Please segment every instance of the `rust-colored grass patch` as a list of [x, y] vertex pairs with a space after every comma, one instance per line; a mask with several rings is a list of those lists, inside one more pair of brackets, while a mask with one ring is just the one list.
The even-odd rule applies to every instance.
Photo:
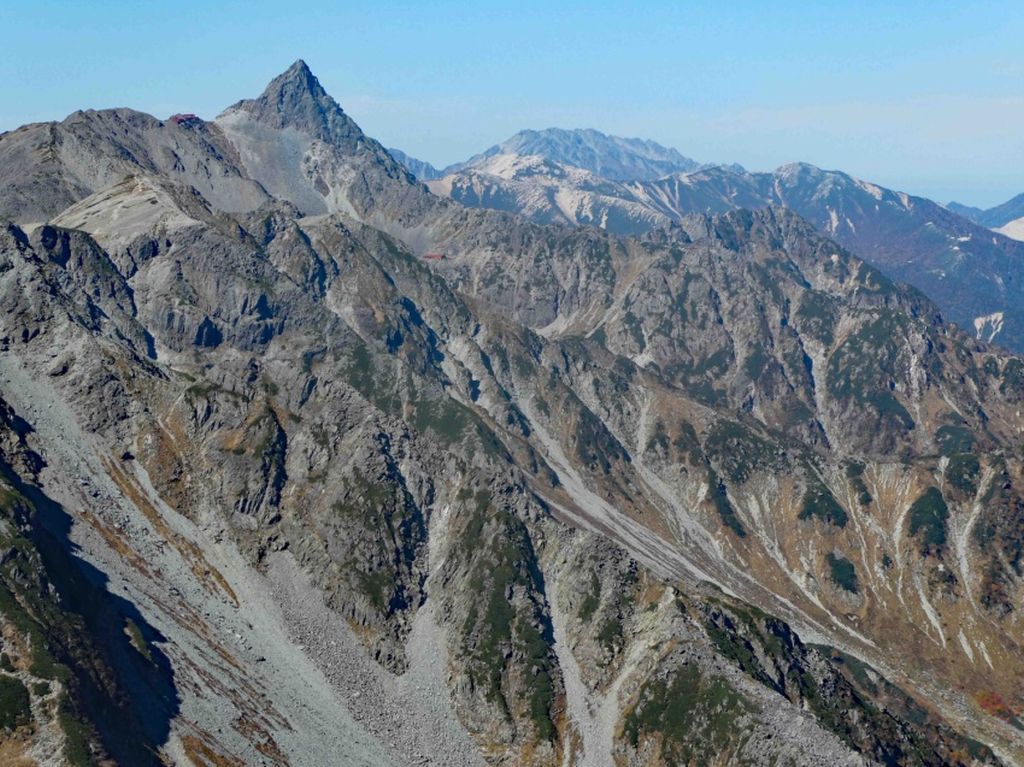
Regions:
[[646, 582], [642, 590], [638, 601], [641, 606], [645, 606], [659, 603], [664, 595], [666, 587], [663, 582], [645, 577]]
[[980, 691], [974, 695], [976, 703], [987, 713], [1006, 721], [1016, 720], [1024, 711], [1024, 706], [1019, 702], [1011, 703], [994, 691]]
[[36, 761], [29, 757], [27, 753], [33, 744], [27, 733], [27, 728], [20, 728], [13, 733], [0, 733], [0, 763], [6, 767], [35, 767]]
[[245, 767], [245, 763], [234, 757], [216, 750], [207, 742], [199, 737], [192, 735], [186, 735], [181, 738], [182, 745], [186, 755], [197, 767]]
[[257, 751], [268, 759], [271, 763], [280, 767], [286, 767], [289, 763], [287, 759], [270, 733], [255, 720], [245, 717], [240, 717], [234, 721], [234, 728], [249, 741]]
[[110, 477], [132, 503], [140, 510], [156, 531], [166, 540], [172, 544], [189, 564], [194, 575], [211, 592], [215, 590], [210, 584], [221, 590], [237, 608], [240, 604], [236, 594], [222, 574], [207, 561], [200, 548], [194, 543], [171, 529], [150, 500], [134, 480], [123, 471], [114, 460], [104, 459], [104, 465]]
[[142, 557], [128, 544], [120, 533], [110, 526], [104, 523], [98, 516], [83, 509], [78, 516], [100, 535], [109, 548], [118, 554], [136, 570], [145, 577], [152, 579], [153, 574], [146, 560]]
[[30, 649], [26, 637], [21, 634], [12, 623], [4, 622], [0, 624], [0, 645], [14, 668], [19, 671], [27, 670], [30, 664]]
[[380, 632], [376, 628], [359, 623], [351, 618], [347, 618], [346, 622], [349, 627], [363, 643], [368, 644], [374, 641], [380, 636]]
[[[222, 449], [228, 452], [237, 452], [244, 449], [243, 443], [249, 430], [269, 415], [278, 416], [271, 402], [253, 402], [241, 425], [226, 432], [223, 436], [221, 443]], [[279, 422], [286, 422], [287, 418], [283, 421], [278, 417]]]

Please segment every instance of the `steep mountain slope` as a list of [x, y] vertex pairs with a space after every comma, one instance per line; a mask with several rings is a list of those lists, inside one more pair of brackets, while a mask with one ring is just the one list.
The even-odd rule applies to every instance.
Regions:
[[995, 340], [1013, 349], [1024, 349], [1024, 315], [1021, 310], [1022, 287], [1024, 283], [1024, 245], [974, 225], [926, 199], [889, 191], [842, 174], [800, 165], [779, 169], [771, 183], [778, 200], [812, 222], [821, 230], [896, 279], [915, 285], [936, 301], [953, 321], [985, 340]]
[[[1019, 726], [1022, 468], [1019, 453], [1024, 362], [950, 328], [926, 297], [895, 284], [784, 209], [685, 217], [680, 225], [632, 240], [590, 228], [544, 227], [505, 213], [469, 209], [431, 194], [359, 130], [299, 61], [256, 99], [237, 103], [204, 129], [219, 138], [229, 186], [262, 190], [245, 210], [229, 209], [181, 176], [139, 161], [102, 189], [64, 188], [69, 203], [38, 227], [7, 226], [0, 244], [0, 389], [27, 447], [48, 465], [9, 461], [20, 482], [37, 483], [71, 518], [70, 541], [137, 614], [142, 647], [163, 653], [176, 702], [151, 740], [152, 761], [209, 764], [978, 764], [1019, 763], [1024, 746]], [[110, 146], [138, 144], [138, 136], [105, 135], [75, 162], [93, 168]], [[54, 203], [53, 182], [35, 199], [16, 186], [10, 209], [41, 211]], [[47, 168], [48, 179], [72, 178], [59, 154]]]
[[[5, 402], [0, 403], [3, 450], [0, 485], [0, 522], [3, 563], [0, 569], [0, 623], [3, 627], [0, 710], [5, 736], [0, 750], [6, 764], [53, 763], [83, 763], [90, 757], [112, 758], [124, 763], [141, 763], [166, 739], [170, 720], [176, 715], [178, 702], [170, 675], [170, 662], [155, 643], [163, 639], [128, 602], [110, 593], [97, 571], [85, 568], [88, 578], [77, 577], [84, 565], [69, 552], [65, 535], [70, 522], [67, 512], [42, 493], [36, 483], [44, 462], [27, 445], [30, 428]], [[48, 517], [45, 530], [40, 517]], [[20, 474], [34, 481], [27, 484]]]
[[719, 213], [734, 209], [782, 205], [800, 213], [823, 232], [894, 277], [914, 285], [935, 299], [952, 320], [982, 338], [1019, 350], [1024, 348], [1024, 320], [1021, 287], [1024, 276], [1024, 246], [1011, 239], [1016, 223], [1005, 233], [994, 233], [926, 199], [887, 190], [836, 171], [825, 171], [806, 164], [787, 165], [770, 174], [737, 172], [724, 166], [650, 180], [616, 183], [560, 166], [531, 167], [529, 174], [518, 170], [532, 159], [503, 154], [482, 165], [430, 182], [431, 189], [467, 205], [517, 212], [543, 223], [554, 221], [576, 225], [596, 225], [618, 234], [634, 234], [679, 221], [690, 212]]

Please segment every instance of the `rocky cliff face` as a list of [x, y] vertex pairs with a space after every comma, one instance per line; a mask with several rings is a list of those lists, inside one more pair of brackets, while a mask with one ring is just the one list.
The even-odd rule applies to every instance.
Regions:
[[[239, 102], [213, 123], [187, 128], [146, 118], [119, 132], [102, 129], [120, 113], [92, 113], [73, 154], [51, 153], [32, 183], [16, 183], [2, 201], [9, 223], [0, 242], [0, 357], [7, 550], [0, 580], [14, 600], [3, 611], [6, 747], [24, 758], [184, 764], [1008, 764], [1020, 761], [1021, 466], [1018, 449], [1024, 362], [953, 329], [924, 295], [897, 285], [785, 209], [692, 217], [641, 238], [535, 223], [505, 213], [468, 209], [431, 194], [350, 121], [299, 61], [255, 100]], [[25, 655], [38, 646], [59, 647], [71, 626], [81, 642], [56, 659], [73, 670], [46, 693]], [[31, 126], [0, 138], [0, 157], [12, 158], [67, 126]], [[174, 143], [180, 165], [114, 149]], [[88, 612], [64, 583], [92, 583]]]

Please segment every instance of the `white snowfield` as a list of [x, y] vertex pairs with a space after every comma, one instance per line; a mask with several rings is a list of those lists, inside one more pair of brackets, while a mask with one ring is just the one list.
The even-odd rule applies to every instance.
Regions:
[[1004, 313], [1001, 311], [997, 311], [988, 315], [980, 316], [974, 319], [974, 325], [975, 333], [977, 338], [991, 343], [1002, 330], [1004, 322]]

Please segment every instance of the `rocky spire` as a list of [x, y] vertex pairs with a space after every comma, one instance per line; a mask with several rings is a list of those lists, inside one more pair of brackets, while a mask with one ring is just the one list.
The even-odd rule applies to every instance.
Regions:
[[299, 59], [284, 72], [272, 80], [258, 98], [239, 102], [227, 111], [243, 110], [248, 112], [258, 121], [271, 127], [281, 129], [289, 127], [296, 128], [315, 138], [335, 144], [353, 143], [364, 139], [362, 131], [344, 112], [340, 106], [325, 90], [304, 61]]

